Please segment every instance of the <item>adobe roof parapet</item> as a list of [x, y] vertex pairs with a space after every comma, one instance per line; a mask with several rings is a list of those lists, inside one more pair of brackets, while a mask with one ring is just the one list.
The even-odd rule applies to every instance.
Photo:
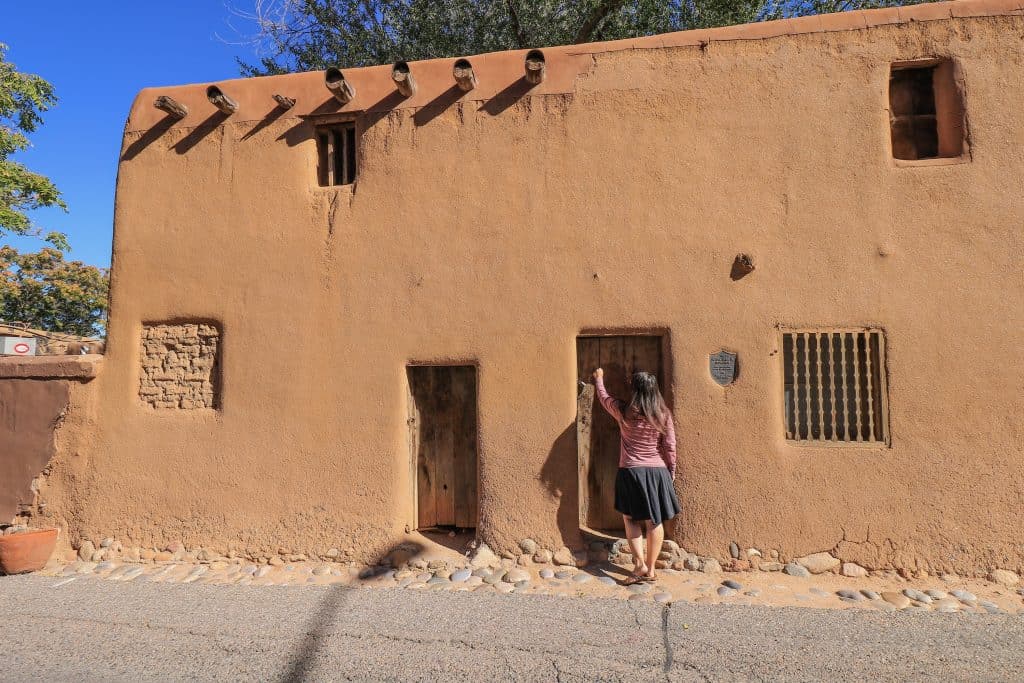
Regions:
[[[215, 84], [201, 84], [142, 89], [133, 104], [125, 132], [139, 132], [159, 125], [192, 128], [215, 120], [224, 113], [206, 96], [210, 87], [232, 104], [233, 122], [260, 120], [272, 116], [302, 117], [424, 107], [454, 85], [453, 66], [457, 60], [471, 60], [474, 86], [462, 96], [468, 101], [483, 101], [514, 92], [535, 95], [566, 94], [574, 91], [577, 77], [592, 65], [592, 55], [617, 51], [702, 46], [715, 42], [761, 40], [790, 35], [868, 29], [885, 25], [991, 16], [1024, 15], [1024, 0], [957, 0], [891, 8], [885, 8], [800, 17], [709, 29], [699, 29], [630, 39], [544, 48], [544, 80], [519, 89], [519, 82], [525, 82], [524, 63], [532, 51], [521, 50], [401, 63], [408, 71], [406, 78], [418, 84], [410, 95], [398, 92], [392, 79], [393, 65], [384, 65], [346, 69], [342, 78], [354, 95], [348, 100], [326, 89], [324, 71], [296, 73], [226, 81]], [[188, 113], [177, 121], [153, 105], [157, 97], [172, 100]], [[282, 98], [289, 106], [281, 106]]]
[[38, 356], [31, 357], [11, 356], [0, 356], [0, 379], [79, 379], [86, 380], [94, 378], [98, 375], [104, 356], [96, 354], [86, 355]]

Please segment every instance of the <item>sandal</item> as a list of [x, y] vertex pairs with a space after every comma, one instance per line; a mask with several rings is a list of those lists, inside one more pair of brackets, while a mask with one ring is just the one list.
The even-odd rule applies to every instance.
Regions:
[[630, 574], [630, 576], [622, 581], [622, 585], [626, 586], [630, 586], [645, 582], [645, 577], [642, 575]]
[[640, 582], [645, 583], [655, 583], [659, 577], [655, 574], [653, 575], [644, 575], [640, 576]]

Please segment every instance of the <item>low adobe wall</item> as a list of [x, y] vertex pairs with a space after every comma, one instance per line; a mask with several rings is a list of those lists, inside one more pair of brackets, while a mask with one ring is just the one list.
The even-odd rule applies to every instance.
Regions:
[[0, 358], [0, 523], [7, 523], [17, 516], [23, 521], [39, 526], [52, 526], [56, 523], [40, 500], [52, 459], [57, 454], [57, 434], [64, 424], [70, 411], [89, 403], [94, 397], [86, 386], [98, 373], [101, 356], [45, 356], [28, 358], [14, 357]]

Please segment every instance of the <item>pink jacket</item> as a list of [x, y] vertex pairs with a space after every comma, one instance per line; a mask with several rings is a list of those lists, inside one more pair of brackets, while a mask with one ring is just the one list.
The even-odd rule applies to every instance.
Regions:
[[624, 418], [623, 413], [627, 405], [609, 395], [604, 385], [603, 378], [598, 378], [595, 383], [597, 395], [603, 407], [619, 424], [621, 434], [619, 468], [644, 467], [667, 467], [674, 478], [677, 458], [674, 425], [671, 413], [667, 414], [665, 434], [661, 433], [644, 418], [635, 414]]

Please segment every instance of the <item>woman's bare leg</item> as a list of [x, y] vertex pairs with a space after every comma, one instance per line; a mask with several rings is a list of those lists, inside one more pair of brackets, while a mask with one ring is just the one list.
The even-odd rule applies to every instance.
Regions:
[[625, 515], [623, 517], [626, 537], [633, 556], [634, 564], [634, 574], [639, 575], [647, 573], [648, 569], [644, 558], [644, 554], [641, 524], [635, 522], [629, 517]]
[[662, 549], [664, 538], [664, 529], [662, 524], [654, 525], [651, 520], [646, 520], [644, 523], [647, 529], [647, 536], [646, 561], [647, 569], [646, 574], [652, 577], [655, 573], [655, 564]]

